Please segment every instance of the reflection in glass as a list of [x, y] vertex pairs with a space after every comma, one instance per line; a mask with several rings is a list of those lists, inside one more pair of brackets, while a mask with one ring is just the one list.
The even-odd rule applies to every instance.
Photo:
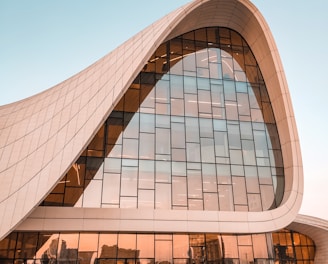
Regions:
[[39, 263], [46, 264], [58, 263], [105, 264], [124, 263], [143, 263], [147, 264], [162, 263], [256, 263], [260, 261], [259, 263], [270, 263], [274, 261], [285, 264], [298, 262], [313, 263], [315, 254], [315, 245], [311, 239], [302, 234], [284, 229], [272, 234], [260, 234], [246, 235], [199, 233], [188, 234], [180, 233], [169, 234], [115, 233], [97, 233], [93, 232], [87, 233], [51, 233], [13, 232], [0, 242], [0, 263]]
[[230, 29], [214, 27], [196, 30], [177, 37], [160, 45], [117, 104], [86, 149], [42, 204], [48, 206], [70, 206], [95, 207], [173, 209], [180, 208], [195, 210], [261, 211], [276, 208], [282, 200], [284, 191], [284, 170], [279, 137], [268, 93], [258, 65], [248, 45], [238, 33]]

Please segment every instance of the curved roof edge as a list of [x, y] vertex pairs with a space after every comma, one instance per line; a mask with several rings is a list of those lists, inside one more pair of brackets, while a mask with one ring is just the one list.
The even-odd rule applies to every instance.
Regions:
[[[257, 9], [247, 0], [196, 0], [174, 11], [153, 24], [83, 71], [51, 89], [29, 98], [0, 108], [0, 239], [9, 233], [33, 211], [67, 171], [91, 140], [99, 128], [152, 54], [162, 42], [181, 33], [207, 26], [225, 26], [237, 31], [246, 39], [258, 62], [268, 89], [280, 137], [285, 168], [286, 184], [283, 202], [277, 209], [263, 212], [237, 212], [233, 213], [221, 212], [225, 217], [224, 222], [234, 223], [240, 225], [240, 232], [267, 232], [284, 227], [293, 221], [301, 205], [303, 186], [303, 175], [299, 141], [289, 91], [278, 52], [271, 33], [264, 19]], [[243, 224], [236, 220], [237, 215], [243, 219]]]
[[326, 220], [314, 217], [302, 215], [298, 215], [294, 221], [294, 222], [290, 224], [287, 228], [298, 232], [306, 235], [314, 241], [316, 247], [315, 258], [315, 264], [323, 264], [327, 263], [328, 255], [328, 220]]

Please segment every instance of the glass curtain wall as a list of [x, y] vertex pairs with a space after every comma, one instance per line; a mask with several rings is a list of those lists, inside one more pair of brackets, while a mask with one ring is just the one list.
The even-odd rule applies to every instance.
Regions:
[[57, 186], [41, 205], [48, 206], [66, 206], [89, 207], [173, 209], [179, 210], [263, 211], [275, 208], [280, 204], [284, 190], [284, 173], [280, 142], [268, 93], [258, 65], [249, 47], [243, 38], [236, 32], [226, 28], [213, 27], [201, 29], [187, 33], [162, 44], [151, 57], [114, 109], [91, 143]]
[[223, 234], [150, 234], [122, 233], [12, 233], [0, 242], [0, 264], [18, 264], [22, 263], [35, 264], [48, 264], [52, 263], [63, 264], [152, 264], [168, 264], [172, 263], [183, 264], [200, 264], [204, 263], [233, 264], [308, 264], [314, 264], [315, 247], [313, 242], [309, 237], [293, 231], [284, 230], [271, 234], [235, 235]]

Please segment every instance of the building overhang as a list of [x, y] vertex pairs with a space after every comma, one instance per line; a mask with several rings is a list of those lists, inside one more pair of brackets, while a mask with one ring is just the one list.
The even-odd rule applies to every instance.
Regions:
[[[228, 212], [202, 213], [204, 220], [198, 220], [203, 223], [218, 225], [220, 232], [228, 232], [233, 228], [236, 233], [270, 232], [284, 227], [294, 220], [300, 208], [303, 190], [303, 176], [301, 155], [299, 142], [294, 115], [286, 79], [276, 46], [269, 28], [264, 19], [254, 5], [247, 0], [196, 0], [176, 10], [153, 24], [83, 71], [54, 87], [37, 95], [15, 103], [0, 107], [0, 152], [1, 156], [0, 171], [0, 239], [13, 230], [27, 218], [27, 222], [36, 215], [43, 215], [46, 223], [50, 213], [48, 208], [37, 208], [40, 203], [69, 169], [89, 143], [142, 68], [161, 43], [179, 34], [203, 27], [214, 26], [228, 27], [240, 33], [249, 44], [258, 62], [267, 87], [275, 116], [281, 144], [285, 170], [285, 191], [284, 198], [280, 206], [273, 210], [262, 212]], [[153, 222], [154, 231], [167, 218], [174, 217], [169, 211], [167, 216], [153, 209], [149, 214]], [[191, 216], [193, 212], [180, 213], [186, 223], [192, 226]], [[98, 210], [71, 208], [69, 209], [79, 215]], [[51, 209], [58, 212], [68, 212], [66, 208]], [[124, 209], [119, 209], [122, 223], [124, 220]], [[68, 225], [64, 230], [74, 229]], [[85, 223], [83, 230], [89, 229]], [[200, 225], [195, 224], [195, 231]], [[141, 221], [135, 220], [136, 225]], [[108, 210], [103, 210], [106, 215]], [[93, 220], [98, 221], [96, 216]]]

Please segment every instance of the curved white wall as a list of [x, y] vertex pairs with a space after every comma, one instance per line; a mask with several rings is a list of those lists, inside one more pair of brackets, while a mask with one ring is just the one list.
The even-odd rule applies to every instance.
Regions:
[[[171, 13], [133, 37], [109, 54], [83, 71], [60, 84], [42, 93], [18, 102], [0, 108], [0, 239], [10, 232], [32, 212], [36, 211], [21, 225], [28, 229], [38, 221], [43, 223], [38, 229], [57, 228], [67, 230], [76, 229], [70, 223], [75, 220], [83, 223], [79, 230], [89, 230], [92, 222], [97, 223], [95, 229], [102, 230], [102, 226], [108, 226], [108, 219], [112, 219], [111, 225], [120, 221], [119, 230], [130, 231], [130, 227], [123, 222], [134, 220], [136, 229], [141, 222], [140, 218], [143, 214], [151, 219], [152, 225], [148, 226], [149, 231], [162, 231], [167, 221], [176, 222], [176, 217], [181, 214], [181, 228], [187, 224], [189, 231], [200, 231], [200, 223], [218, 226], [218, 232], [231, 232], [250, 233], [271, 231], [284, 227], [294, 220], [301, 204], [303, 188], [302, 164], [298, 136], [290, 97], [279, 55], [268, 26], [259, 12], [248, 0], [197, 0]], [[123, 209], [95, 211], [91, 209], [65, 208], [39, 208], [35, 209], [67, 171], [89, 142], [152, 54], [163, 41], [185, 32], [205, 26], [224, 26], [236, 30], [245, 38], [252, 50], [260, 66], [271, 100], [281, 141], [282, 152], [284, 160], [286, 183], [284, 200], [279, 208], [264, 212], [217, 212], [213, 213], [193, 212], [179, 213], [170, 211], [165, 214], [155, 210], [134, 212], [134, 216]], [[58, 219], [50, 210], [52, 210], [62, 214]]]
[[290, 229], [306, 235], [314, 241], [316, 247], [315, 258], [315, 264], [326, 264], [328, 261], [328, 221], [321, 219], [313, 217], [302, 215], [298, 215], [293, 223], [288, 226], [288, 229]]

